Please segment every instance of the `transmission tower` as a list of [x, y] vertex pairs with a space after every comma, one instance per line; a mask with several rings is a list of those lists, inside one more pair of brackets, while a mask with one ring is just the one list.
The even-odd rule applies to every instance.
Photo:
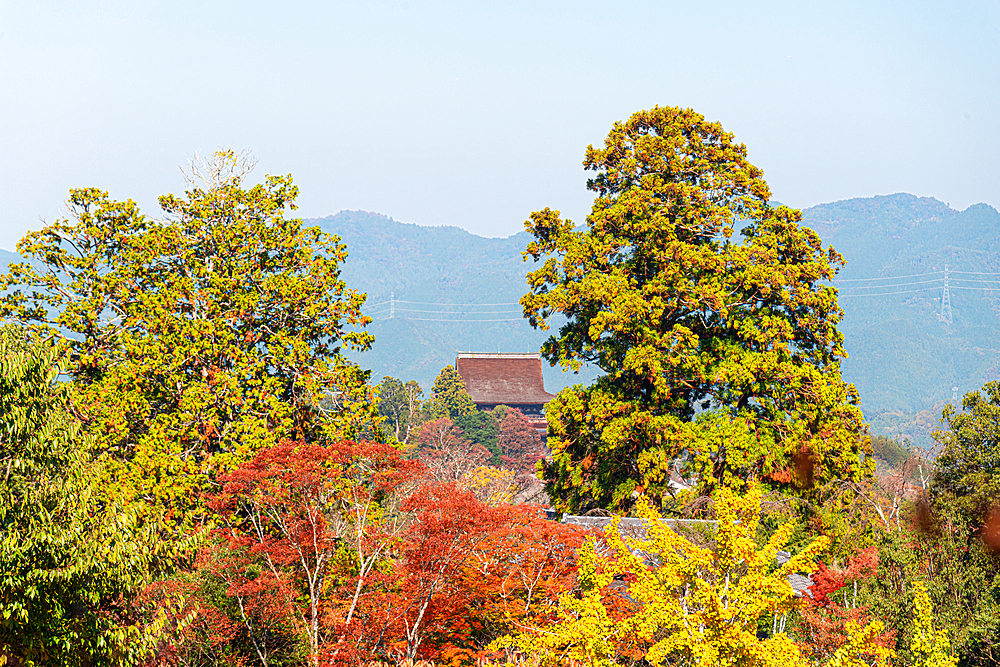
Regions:
[[390, 296], [390, 310], [389, 319], [393, 319], [394, 315], [394, 307], [395, 303], [394, 296], [394, 291]]
[[941, 318], [949, 324], [953, 323], [949, 286], [949, 268], [947, 265], [945, 269], [943, 292], [941, 303]]

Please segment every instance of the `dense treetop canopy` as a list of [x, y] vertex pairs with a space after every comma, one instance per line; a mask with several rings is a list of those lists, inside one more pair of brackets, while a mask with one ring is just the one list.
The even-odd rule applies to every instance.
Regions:
[[370, 321], [361, 311], [365, 296], [347, 287], [338, 275], [347, 250], [339, 240], [288, 216], [298, 192], [289, 176], [267, 176], [262, 184], [243, 186], [252, 164], [231, 152], [220, 152], [212, 160], [194, 165], [190, 190], [183, 196], [166, 195], [159, 200], [167, 216], [158, 220], [143, 215], [133, 201], [116, 202], [97, 188], [70, 191], [70, 219], [58, 220], [22, 239], [17, 250], [32, 263], [15, 264], [0, 280], [0, 314], [28, 328], [58, 335], [69, 351], [67, 371], [73, 379], [74, 403], [102, 448], [119, 462], [120, 491], [127, 497], [155, 497], [182, 502], [215, 470], [229, 468], [284, 437], [316, 438], [329, 428], [347, 438], [370, 433], [377, 417], [365, 374], [341, 355], [342, 344], [366, 350], [373, 338], [359, 329]]
[[[725, 131], [693, 111], [659, 106], [615, 125], [601, 148], [588, 147], [583, 166], [596, 173], [587, 186], [598, 194], [584, 231], [549, 208], [533, 213], [525, 228], [535, 237], [524, 254], [542, 265], [527, 275], [530, 292], [520, 301], [532, 325], [545, 328], [551, 315], [563, 314], [568, 320], [541, 348], [548, 361], [575, 368], [588, 361], [606, 373], [593, 386], [564, 391], [549, 407], [553, 463], [546, 469], [551, 491], [563, 509], [579, 509], [593, 504], [626, 508], [643, 491], [659, 497], [665, 493], [671, 472], [698, 480], [703, 488], [769, 473], [792, 487], [807, 480], [795, 480], [790, 461], [803, 451], [820, 481], [861, 475], [862, 421], [857, 393], [840, 379], [839, 364], [845, 353], [837, 326], [842, 316], [831, 281], [843, 259], [831, 248], [824, 248], [816, 233], [800, 225], [800, 212], [767, 204], [771, 194], [760, 170], [748, 162], [746, 148]], [[732, 240], [738, 225], [744, 240]]]

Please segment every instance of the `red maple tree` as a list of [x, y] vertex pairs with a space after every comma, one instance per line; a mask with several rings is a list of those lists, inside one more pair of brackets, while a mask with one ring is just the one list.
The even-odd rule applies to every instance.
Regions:
[[217, 570], [228, 582], [227, 595], [239, 602], [242, 619], [260, 659], [267, 664], [257, 628], [265, 627], [281, 616], [307, 635], [311, 663], [317, 665], [327, 623], [321, 624], [321, 616], [340, 617], [327, 593], [329, 579], [336, 577], [349, 592], [342, 624], [349, 625], [366, 580], [378, 562], [388, 558], [405, 526], [398, 499], [422, 469], [419, 463], [404, 460], [391, 446], [373, 443], [342, 442], [326, 445], [287, 441], [259, 453], [254, 459], [234, 471], [219, 477], [224, 487], [208, 501], [221, 518], [221, 526], [215, 531], [226, 551], [225, 565]]
[[[836, 652], [847, 640], [846, 622], [852, 621], [863, 627], [871, 621], [868, 607], [857, 603], [858, 583], [876, 575], [878, 564], [877, 547], [872, 546], [859, 551], [850, 559], [847, 568], [840, 568], [819, 563], [812, 577], [814, 582], [809, 588], [809, 594], [803, 607], [801, 628], [803, 637], [799, 644], [805, 654], [817, 660], [826, 660]], [[876, 640], [876, 644], [889, 649], [894, 642], [895, 630], [881, 634]]]
[[502, 453], [501, 460], [505, 467], [521, 472], [535, 473], [537, 462], [545, 457], [546, 452], [541, 435], [533, 424], [517, 408], [509, 408], [500, 422], [497, 443]]

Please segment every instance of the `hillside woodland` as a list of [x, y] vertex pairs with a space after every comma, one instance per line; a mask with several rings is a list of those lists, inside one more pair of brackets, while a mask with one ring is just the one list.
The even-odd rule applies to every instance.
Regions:
[[[977, 206], [959, 214], [936, 202], [904, 196], [849, 202], [802, 212], [774, 203], [762, 174], [733, 136], [689, 108], [655, 107], [614, 125], [603, 145], [585, 150], [594, 206], [583, 226], [548, 208], [529, 214], [524, 235], [478, 240], [458, 230], [419, 228], [364, 214], [342, 214], [317, 226], [292, 217], [298, 192], [290, 175], [249, 182], [251, 163], [229, 151], [195, 166], [187, 192], [161, 197], [162, 218], [93, 188], [71, 190], [68, 216], [24, 237], [0, 282], [0, 664], [73, 666], [616, 665], [987, 666], [1000, 662], [1000, 383], [985, 381], [934, 415], [933, 448], [870, 431], [862, 409], [871, 386], [848, 381], [852, 332], [876, 331], [876, 324], [839, 303], [874, 303], [846, 280], [938, 271], [936, 262], [986, 272], [995, 266], [984, 234], [980, 255], [961, 228], [995, 225], [995, 210]], [[512, 309], [522, 322], [490, 322], [503, 341], [536, 351], [572, 378], [548, 406], [545, 438], [514, 408], [477, 411], [450, 359], [455, 344], [478, 346], [467, 318], [478, 309]], [[964, 355], [975, 333], [962, 322], [992, 297], [955, 293], [950, 323], [927, 292], [882, 304], [883, 317], [922, 326], [899, 349], [949, 342]], [[935, 394], [911, 381], [878, 392], [882, 418], [900, 429]], [[884, 246], [850, 264], [827, 241], [875, 218]], [[599, 530], [557, 520], [567, 514], [603, 518]], [[476, 305], [451, 317], [443, 303]], [[356, 362], [371, 357], [376, 375]]]
[[[846, 259], [832, 283], [839, 288], [844, 317], [840, 325], [848, 355], [841, 366], [844, 378], [859, 389], [863, 410], [876, 434], [906, 438], [923, 450], [934, 445], [930, 434], [938, 427], [943, 404], [1000, 377], [996, 362], [1000, 341], [997, 327], [1000, 263], [996, 239], [1000, 225], [1000, 213], [983, 203], [959, 212], [934, 199], [898, 194], [819, 205], [802, 211], [804, 225], [815, 230]], [[503, 239], [485, 239], [456, 228], [407, 225], [374, 213], [344, 211], [336, 215], [308, 221], [343, 239], [352, 250], [343, 268], [346, 281], [370, 295], [371, 330], [381, 342], [371, 351], [351, 357], [381, 375], [414, 378], [426, 389], [440, 368], [454, 362], [456, 351], [536, 351], [547, 336], [522, 320], [517, 302], [523, 292], [526, 265], [522, 254], [531, 237], [525, 232]], [[585, 364], [578, 375], [555, 367], [546, 370], [546, 385], [553, 390], [596, 379], [600, 369]], [[941, 321], [944, 268], [950, 268], [952, 323]], [[398, 300], [391, 319], [389, 299]]]

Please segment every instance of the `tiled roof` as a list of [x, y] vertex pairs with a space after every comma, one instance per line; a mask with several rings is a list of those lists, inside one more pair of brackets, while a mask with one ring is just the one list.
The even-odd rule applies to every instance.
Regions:
[[466, 386], [466, 390], [476, 404], [497, 405], [532, 405], [545, 404], [555, 396], [544, 390], [542, 371], [542, 362], [539, 354], [459, 353], [456, 362], [456, 368]]

